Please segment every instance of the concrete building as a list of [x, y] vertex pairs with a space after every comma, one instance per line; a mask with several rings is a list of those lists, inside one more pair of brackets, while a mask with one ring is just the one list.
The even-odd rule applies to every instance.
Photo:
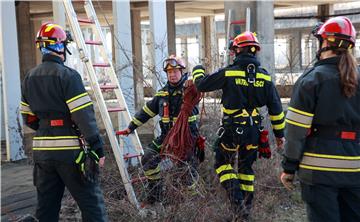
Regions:
[[[192, 66], [198, 63], [203, 63], [210, 72], [223, 65], [226, 57], [224, 53], [227, 43], [227, 38], [245, 30], [245, 24], [229, 26], [231, 34], [227, 35], [229, 11], [232, 11], [230, 20], [235, 21], [246, 19], [246, 8], [250, 8], [250, 30], [258, 33], [259, 40], [262, 44], [260, 59], [265, 67], [272, 73], [291, 74], [291, 78], [286, 77], [283, 83], [291, 84], [292, 74], [300, 73], [314, 57], [316, 49], [316, 41], [309, 36], [310, 31], [316, 22], [335, 15], [347, 15], [355, 24], [360, 31], [360, 4], [355, 1], [343, 1], [339, 4], [335, 1], [305, 1], [302, 6], [293, 1], [280, 0], [255, 2], [231, 1], [129, 1], [96, 1], [94, 4], [108, 42], [108, 51], [112, 58], [129, 107], [132, 113], [144, 104], [144, 95], [150, 95], [149, 87], [158, 88], [165, 83], [165, 77], [161, 67], [162, 61], [167, 55], [175, 53], [184, 57], [188, 64], [190, 71]], [[20, 84], [29, 69], [41, 62], [40, 52], [34, 47], [34, 37], [41, 24], [46, 21], [53, 21], [67, 27], [66, 17], [61, 2], [41, 1], [1, 1], [0, 6], [1, 18], [0, 23], [1, 107], [1, 135], [2, 145], [2, 154], [6, 153], [6, 160], [16, 160], [24, 157], [23, 146], [23, 133], [21, 120], [19, 116], [18, 107], [20, 100]], [[78, 58], [76, 47], [72, 45], [71, 50], [74, 54], [67, 64], [77, 69], [83, 76], [84, 83], [88, 81], [83, 66]], [[82, 2], [74, 2], [74, 6], [80, 17], [85, 15]], [[82, 30], [85, 38], [95, 40], [90, 28], [84, 26]], [[89, 48], [92, 58], [102, 61], [97, 50]], [[100, 75], [101, 81], [106, 82], [106, 77]]]

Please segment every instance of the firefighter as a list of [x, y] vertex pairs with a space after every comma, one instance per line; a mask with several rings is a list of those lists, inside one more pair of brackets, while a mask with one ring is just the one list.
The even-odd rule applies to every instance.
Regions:
[[360, 221], [360, 78], [356, 61], [351, 51], [355, 45], [356, 31], [350, 20], [345, 17], [336, 17], [328, 20], [316, 30], [312, 32], [319, 41], [320, 48], [317, 53], [318, 61], [298, 79], [294, 87], [293, 93], [286, 116], [286, 137], [285, 152], [282, 165], [284, 170], [281, 176], [281, 181], [287, 189], [294, 189], [293, 183], [295, 172], [298, 172], [301, 184], [302, 198], [307, 206], [308, 220], [314, 222], [331, 221], [336, 222], [341, 221], [345, 222]]
[[[22, 98], [20, 109], [25, 124], [36, 131], [32, 146], [34, 165], [33, 180], [37, 190], [37, 197], [36, 218], [41, 222], [58, 221], [65, 186], [77, 202], [82, 213], [82, 221], [107, 221], [107, 217], [104, 204], [103, 195], [98, 182], [98, 167], [103, 166], [105, 160], [102, 141], [97, 126], [92, 102], [84, 87], [81, 77], [78, 72], [64, 65], [67, 50], [68, 36], [61, 26], [51, 23], [44, 23], [37, 34], [36, 43], [42, 54], [42, 63], [29, 71], [22, 84]], [[80, 134], [89, 146], [85, 155], [80, 137]], [[86, 163], [82, 171], [76, 162], [80, 164]], [[82, 161], [88, 157], [86, 162]]]
[[[143, 106], [141, 110], [137, 112], [127, 128], [122, 131], [125, 136], [131, 133], [137, 128], [146, 123], [149, 119], [159, 115], [160, 118], [159, 123], [161, 131], [160, 135], [154, 139], [148, 146], [142, 159], [142, 164], [149, 183], [148, 186], [148, 192], [147, 201], [150, 205], [156, 202], [161, 202], [162, 198], [162, 194], [161, 165], [160, 166], [161, 158], [160, 153], [163, 141], [176, 120], [179, 114], [183, 99], [183, 93], [188, 74], [182, 72], [186, 68], [182, 59], [171, 54], [163, 63], [163, 69], [167, 74], [167, 83], [163, 88], [156, 92], [155, 96]], [[196, 169], [198, 160], [203, 161], [204, 155], [203, 149], [198, 148], [205, 145], [198, 142], [201, 141], [198, 129], [198, 119], [199, 111], [197, 106], [195, 106], [190, 115], [188, 120], [191, 133], [194, 138], [198, 138], [194, 156], [191, 156], [189, 160], [187, 160], [192, 166], [192, 171]], [[188, 181], [188, 185], [192, 186], [192, 181]]]
[[[271, 79], [271, 77], [265, 69], [261, 67], [256, 55], [260, 48], [259, 43], [254, 33], [247, 31], [237, 36], [233, 41], [232, 49], [236, 55], [232, 64], [209, 75], [205, 75], [205, 71], [202, 65], [195, 66], [192, 73], [194, 83], [199, 91], [206, 92], [222, 89], [222, 95], [223, 114], [222, 123], [217, 133], [219, 137], [216, 141], [215, 146], [215, 170], [219, 177], [221, 185], [226, 189], [231, 203], [236, 215], [244, 219], [248, 218], [252, 204], [254, 188], [254, 172], [251, 166], [256, 159], [259, 150], [260, 157], [270, 158], [270, 146], [258, 148], [259, 142], [263, 129], [258, 107], [267, 106], [268, 108], [273, 129], [278, 147], [283, 143], [284, 116], [279, 96]], [[238, 167], [238, 172], [235, 171], [232, 165], [236, 152], [239, 152]]]

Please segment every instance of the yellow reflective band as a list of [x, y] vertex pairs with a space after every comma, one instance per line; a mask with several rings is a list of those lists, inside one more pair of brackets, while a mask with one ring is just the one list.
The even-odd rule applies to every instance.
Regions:
[[233, 168], [231, 164], [226, 164], [228, 165], [223, 165], [219, 167], [216, 169], [216, 173], [218, 174], [226, 170], [232, 170]]
[[77, 99], [87, 95], [87, 92], [80, 94], [66, 101], [66, 103], [69, 103]]
[[193, 75], [193, 81], [195, 82], [197, 78], [202, 77], [204, 77], [204, 74], [196, 74], [198, 75]]
[[245, 77], [246, 75], [245, 71], [229, 70], [230, 71], [226, 71], [225, 74], [226, 77]]
[[161, 175], [159, 174], [154, 175], [147, 176], [145, 177], [149, 180], [157, 180], [161, 179]]
[[135, 117], [131, 120], [133, 121], [135, 125], [140, 126], [143, 124], [143, 123], [136, 118]]
[[241, 109], [226, 109], [224, 106], [223, 108], [223, 112], [226, 114], [230, 115], [240, 110]]
[[285, 120], [284, 122], [280, 124], [276, 124], [274, 125], [272, 124], [273, 129], [278, 130], [284, 129], [285, 127]]
[[309, 125], [298, 123], [294, 121], [288, 120], [290, 119], [285, 119], [286, 122], [291, 124], [294, 125], [305, 128], [311, 128], [311, 125]]
[[247, 150], [259, 148], [258, 147], [257, 145], [250, 144], [246, 146], [246, 148]]
[[81, 106], [90, 102], [92, 102], [89, 96], [88, 95], [84, 95], [86, 96], [83, 96], [69, 103], [67, 103], [69, 110], [73, 110], [77, 107]]
[[275, 121], [280, 120], [284, 118], [284, 112], [282, 112], [278, 115], [270, 115], [270, 119], [271, 121]]
[[315, 170], [321, 171], [336, 172], [360, 172], [360, 168], [354, 169], [350, 169], [336, 168], [332, 168], [320, 167], [310, 166], [302, 164], [299, 164], [299, 167], [304, 169]]
[[79, 146], [75, 146], [73, 147], [53, 147], [55, 148], [49, 147], [34, 147], [33, 150], [45, 150], [49, 151], [64, 150], [77, 150], [81, 148]]
[[256, 79], [262, 79], [267, 81], [271, 81], [271, 77], [272, 76], [261, 73], [256, 73]]
[[257, 109], [254, 109], [252, 112], [251, 116], [258, 116], [259, 114]]
[[33, 140], [48, 140], [46, 139], [50, 140], [65, 139], [69, 139], [80, 138], [77, 136], [46, 136], [42, 137], [33, 137]]
[[166, 91], [159, 91], [154, 95], [157, 96], [167, 96], [170, 94]]
[[188, 122], [192, 122], [196, 121], [197, 117], [195, 114], [194, 116], [190, 116], [188, 119]]
[[25, 106], [29, 106], [30, 105], [26, 103], [22, 101], [21, 100], [20, 104]]
[[75, 162], [78, 164], [81, 160], [84, 155], [84, 151], [81, 151], [77, 158]]
[[294, 112], [308, 116], [313, 117], [314, 115], [314, 114], [299, 110], [292, 107], [288, 107], [288, 110], [294, 111]]
[[162, 145], [159, 145], [154, 141], [151, 142], [159, 149], [161, 146]]
[[252, 185], [248, 185], [240, 184], [240, 189], [245, 191], [252, 192], [254, 191], [254, 186]]
[[238, 179], [248, 181], [254, 181], [255, 177], [254, 175], [240, 174], [238, 174]]
[[170, 122], [170, 118], [168, 117], [162, 117], [162, 122], [167, 123], [169, 123]]
[[243, 108], [242, 113], [235, 115], [235, 117], [249, 117], [250, 116], [248, 112], [244, 109]]
[[230, 174], [225, 174], [220, 177], [220, 183], [224, 182], [224, 181], [233, 179], [237, 179], [237, 175], [233, 173], [228, 173]]
[[84, 108], [85, 108], [93, 104], [93, 102], [90, 102], [86, 104], [71, 110], [70, 109], [70, 113], [72, 113]]
[[48, 32], [52, 30], [54, 27], [58, 27], [62, 29], [63, 29], [60, 25], [54, 24], [49, 25], [51, 24], [49, 24], [45, 30], [44, 32]]
[[334, 159], [352, 160], [360, 160], [360, 156], [344, 156], [334, 155], [318, 154], [314, 153], [304, 152], [304, 156], [309, 156], [325, 158]]
[[195, 74], [204, 74], [205, 70], [201, 69], [197, 69], [193, 71], [192, 73], [193, 77]]
[[21, 114], [25, 114], [35, 116], [35, 114], [31, 112], [27, 111], [20, 111]]
[[144, 105], [143, 109], [145, 113], [147, 113], [150, 117], [154, 117], [156, 114], [150, 110], [147, 106], [148, 105]]
[[235, 152], [233, 151], [237, 151], [240, 147], [239, 143], [235, 148], [230, 148], [226, 146], [222, 143], [220, 143], [221, 147], [225, 150]]
[[147, 170], [144, 172], [145, 176], [149, 176], [160, 172], [160, 166], [159, 163], [155, 169], [151, 169]]
[[308, 117], [310, 116], [300, 114], [290, 110], [289, 109], [286, 116], [286, 120], [287, 119], [294, 122], [301, 124], [307, 125], [311, 125], [312, 123], [313, 117]]

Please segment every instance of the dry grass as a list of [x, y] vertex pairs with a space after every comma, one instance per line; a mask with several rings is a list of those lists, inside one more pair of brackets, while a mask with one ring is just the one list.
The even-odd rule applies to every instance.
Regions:
[[[164, 176], [165, 197], [162, 202], [151, 206], [145, 206], [145, 217], [140, 215], [136, 209], [128, 202], [125, 191], [117, 166], [112, 154], [108, 152], [106, 166], [102, 172], [101, 180], [106, 206], [110, 221], [187, 221], [215, 221], [230, 221], [232, 217], [230, 209], [230, 205], [225, 192], [220, 185], [213, 168], [214, 160], [214, 154], [212, 150], [212, 145], [215, 139], [220, 117], [219, 110], [213, 107], [219, 106], [215, 103], [214, 106], [207, 109], [207, 114], [203, 120], [202, 124], [201, 131], [207, 138], [206, 160], [200, 165], [198, 170], [199, 174], [198, 184], [196, 189], [198, 194], [193, 196], [186, 186], [180, 183], [178, 179], [180, 174], [188, 171], [189, 166], [167, 172]], [[285, 190], [280, 183], [278, 178], [281, 171], [280, 163], [281, 159], [281, 155], [274, 150], [271, 160], [257, 160], [254, 164], [255, 173], [256, 173], [254, 206], [252, 212], [252, 221], [257, 222], [285, 221], [292, 222], [306, 221], [305, 210], [298, 190], [290, 193]], [[70, 221], [79, 220], [80, 216], [79, 211], [71, 196], [67, 195], [64, 199], [61, 217], [63, 221]], [[134, 185], [138, 200], [141, 202], [145, 200], [145, 192], [146, 182], [141, 182]], [[129, 173], [134, 177], [142, 174], [141, 169], [137, 168], [132, 168]]]

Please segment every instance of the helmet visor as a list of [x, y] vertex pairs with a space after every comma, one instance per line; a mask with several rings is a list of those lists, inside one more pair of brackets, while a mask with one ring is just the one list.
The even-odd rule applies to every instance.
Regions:
[[176, 59], [166, 59], [163, 63], [163, 68], [165, 72], [169, 67], [170, 65], [170, 68], [180, 68], [180, 69], [184, 68], [181, 64], [180, 65]]

